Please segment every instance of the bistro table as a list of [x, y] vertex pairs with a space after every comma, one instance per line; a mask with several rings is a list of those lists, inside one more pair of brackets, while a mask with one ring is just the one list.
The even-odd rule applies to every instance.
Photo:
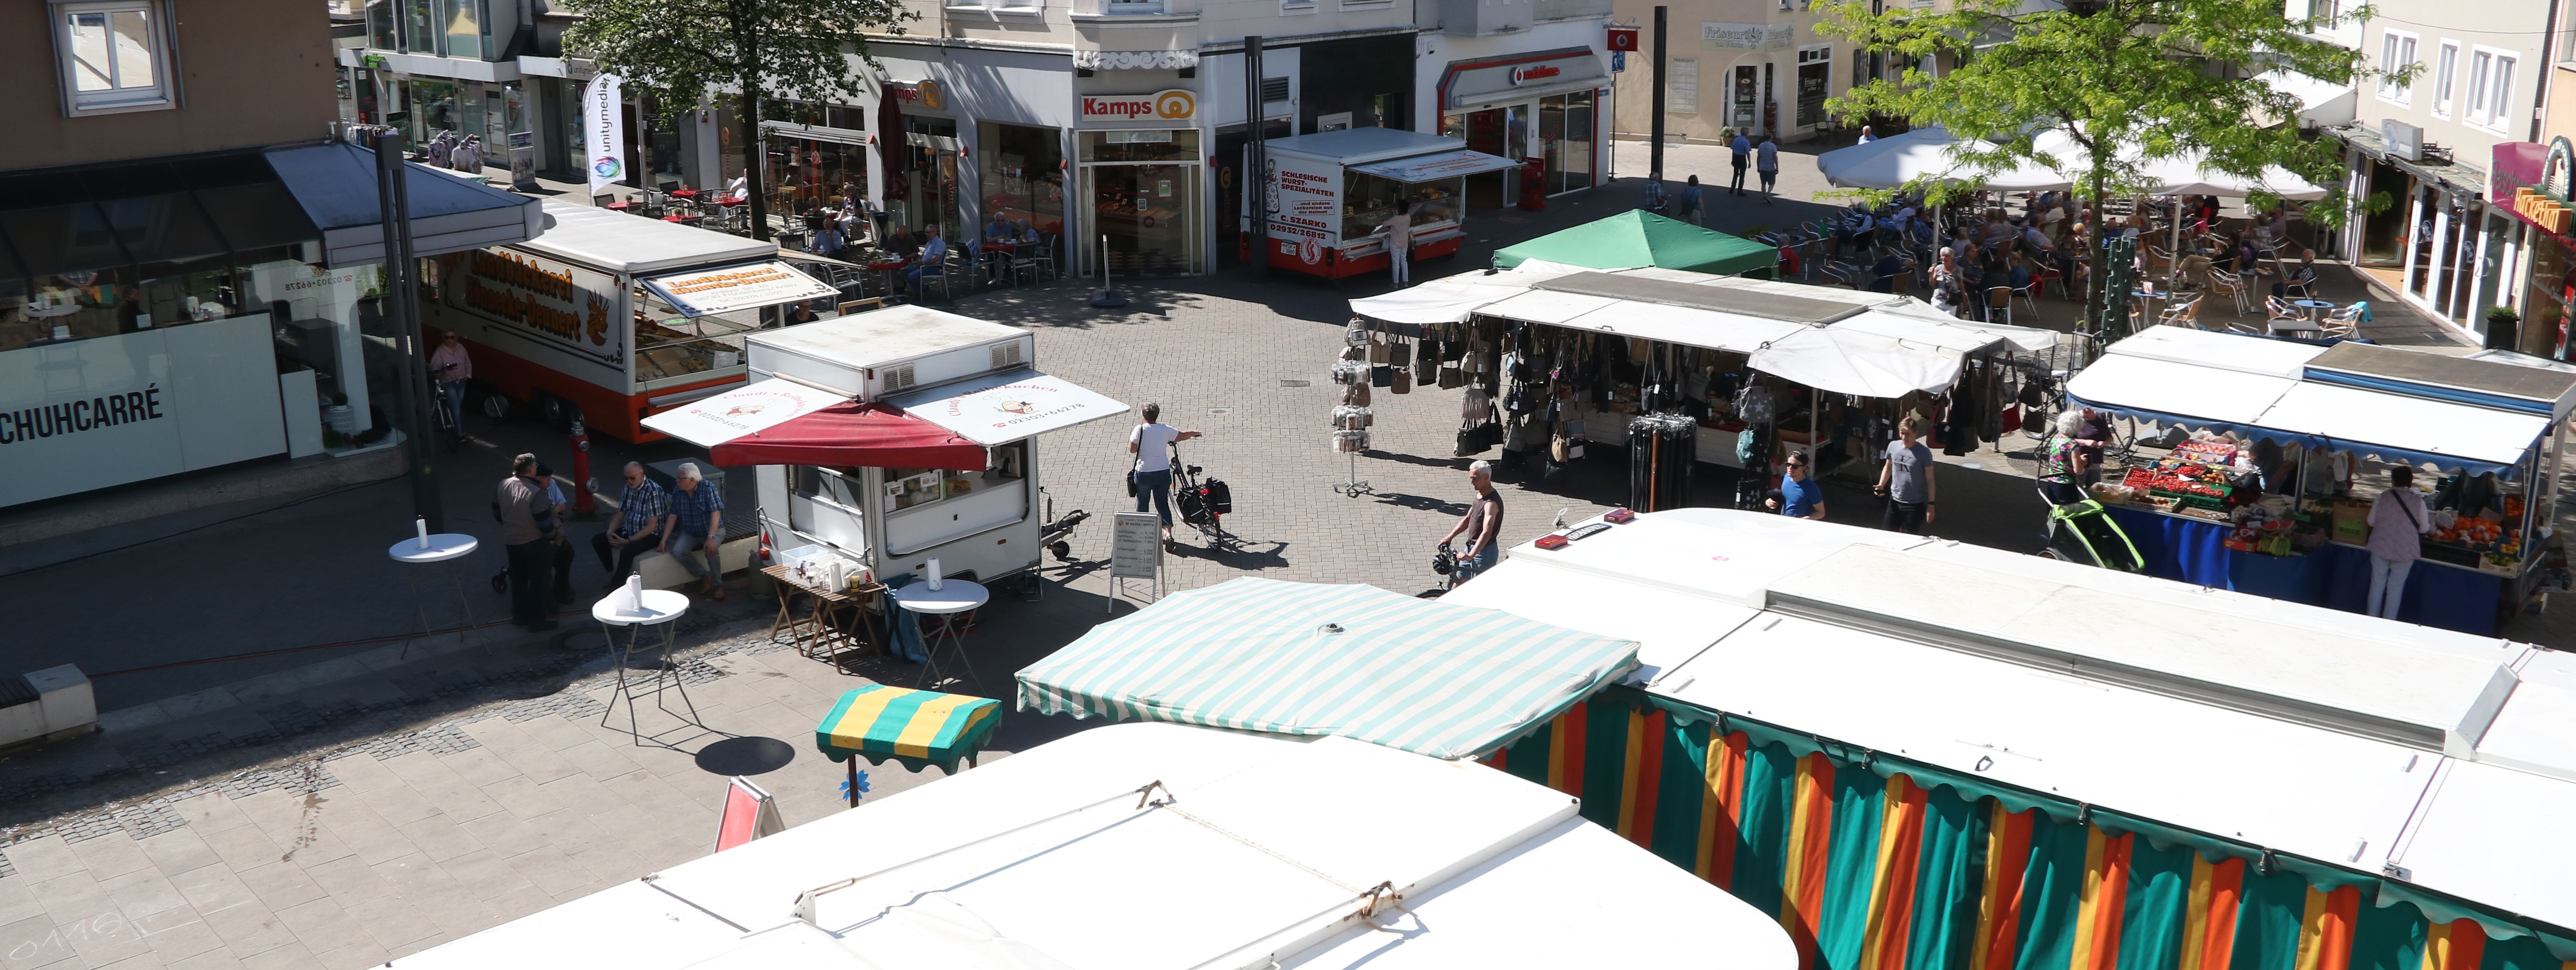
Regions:
[[2307, 338], [2323, 333], [2322, 325], [2311, 319], [2298, 319], [2280, 318], [2267, 321], [2266, 328], [2271, 334]]
[[[881, 584], [868, 583], [855, 590], [837, 591], [817, 588], [797, 581], [787, 566], [769, 566], [760, 571], [775, 582], [780, 602], [771, 633], [771, 643], [785, 642], [809, 659], [826, 659], [838, 669], [841, 651], [864, 644], [872, 654], [878, 649], [867, 617], [868, 603], [885, 590]], [[809, 615], [799, 619], [792, 607], [793, 596], [801, 593], [814, 600]], [[778, 638], [781, 632], [787, 635], [783, 642]]]
[[894, 591], [890, 596], [904, 609], [920, 614], [943, 617], [939, 633], [924, 642], [925, 667], [923, 683], [927, 685], [937, 683], [939, 649], [944, 642], [971, 679], [977, 679], [962, 645], [962, 630], [971, 620], [971, 614], [989, 602], [989, 591], [979, 583], [952, 578], [942, 580], [942, 589], [932, 590], [928, 581], [917, 581]]
[[2318, 319], [2328, 312], [2337, 309], [2337, 304], [2327, 301], [2311, 299], [2293, 300], [2293, 305], [2302, 308], [2310, 319]]
[[[471, 554], [478, 548], [479, 541], [469, 534], [439, 533], [405, 539], [390, 546], [387, 553], [396, 562], [417, 565], [427, 565], [454, 561]], [[450, 569], [460, 602], [458, 634], [462, 644], [471, 625], [472, 609], [461, 572]], [[419, 585], [419, 570], [413, 570], [406, 573], [414, 594], [416, 615], [420, 622], [424, 637], [434, 632], [426, 616], [426, 609]], [[408, 644], [407, 640], [401, 654], [407, 656]]]
[[[629, 610], [622, 604], [623, 590], [614, 591], [594, 604], [592, 614], [601, 623], [617, 668], [618, 681], [603, 713], [602, 726], [607, 727], [620, 698], [626, 701], [634, 744], [642, 746], [643, 740], [636, 714], [636, 689], [626, 676], [645, 627], [660, 626], [663, 632], [655, 675], [649, 689], [661, 711], [678, 717], [681, 713], [668, 709], [661, 695], [666, 690], [677, 689], [687, 710], [684, 723], [704, 727], [675, 665], [670, 661], [675, 642], [676, 622], [690, 607], [688, 596], [673, 590], [642, 590], [640, 609]], [[628, 634], [622, 648], [615, 633], [622, 626]]]

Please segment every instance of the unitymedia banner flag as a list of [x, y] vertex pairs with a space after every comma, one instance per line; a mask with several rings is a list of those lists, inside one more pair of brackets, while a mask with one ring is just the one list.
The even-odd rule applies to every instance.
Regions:
[[624, 178], [624, 145], [626, 140], [622, 115], [622, 80], [615, 75], [601, 74], [588, 83], [583, 92], [582, 105], [587, 182], [590, 193], [595, 196], [603, 193], [606, 187]]

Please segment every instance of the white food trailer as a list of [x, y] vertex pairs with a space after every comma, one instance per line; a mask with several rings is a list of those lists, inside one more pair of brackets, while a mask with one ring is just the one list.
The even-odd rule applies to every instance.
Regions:
[[468, 343], [477, 379], [502, 396], [532, 404], [554, 427], [565, 428], [578, 416], [590, 430], [631, 442], [655, 438], [639, 421], [649, 414], [743, 384], [742, 335], [759, 328], [761, 307], [838, 297], [838, 290], [784, 263], [776, 244], [614, 211], [547, 200], [547, 229], [530, 241], [441, 256], [436, 299], [423, 300], [423, 323], [433, 342], [441, 332], [457, 331]]
[[1521, 167], [1521, 162], [1468, 149], [1460, 139], [1385, 128], [1355, 128], [1274, 140], [1265, 145], [1269, 160], [1263, 205], [1250, 211], [1268, 211], [1268, 262], [1273, 266], [1333, 279], [1389, 268], [1385, 227], [1400, 208], [1412, 207], [1412, 252], [1416, 260], [1454, 254], [1462, 244], [1466, 176]]
[[645, 418], [645, 427], [710, 449], [716, 465], [755, 465], [763, 548], [842, 556], [879, 577], [923, 573], [932, 557], [941, 560], [943, 574], [987, 582], [1034, 567], [1041, 557], [1042, 511], [1037, 493], [1037, 435], [1126, 413], [1127, 405], [1034, 369], [1034, 335], [1025, 330], [906, 304], [811, 324], [745, 335], [750, 384]]

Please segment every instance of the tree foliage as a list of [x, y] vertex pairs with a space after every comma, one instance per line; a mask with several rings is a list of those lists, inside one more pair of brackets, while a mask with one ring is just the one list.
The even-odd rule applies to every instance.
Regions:
[[[1897, 117], [1991, 142], [1993, 149], [1960, 152], [1961, 174], [1999, 172], [2030, 161], [2068, 173], [2092, 199], [2113, 197], [2139, 188], [2139, 162], [2205, 153], [2205, 167], [2252, 180], [2275, 164], [2333, 193], [2310, 209], [2311, 221], [2339, 225], [2344, 212], [2341, 150], [2332, 139], [2302, 137], [2295, 124], [2259, 125], [2250, 118], [2294, 119], [2299, 99], [2257, 78], [2234, 76], [2277, 66], [2334, 85], [2352, 85], [2372, 75], [2357, 51], [2311, 37], [2333, 26], [2323, 18], [2287, 17], [2282, 0], [2093, 0], [2082, 15], [2042, 0], [1950, 0], [1940, 9], [1888, 8], [1877, 13], [1863, 0], [1829, 0], [1822, 31], [1912, 66], [1937, 57], [1955, 65], [1935, 78], [1917, 67], [1856, 87], [1827, 106], [1838, 115]], [[2049, 128], [2062, 130], [2079, 157], [2056, 158], [2033, 138]], [[1928, 182], [1919, 186], [1935, 199], [1973, 189], [1973, 185]], [[2096, 246], [2094, 277], [2102, 280], [2101, 251]], [[2342, 16], [2367, 19], [2367, 7]]]
[[759, 145], [764, 102], [775, 97], [863, 103], [867, 92], [855, 64], [866, 59], [869, 34], [902, 33], [901, 23], [920, 18], [893, 0], [572, 0], [582, 20], [563, 37], [568, 54], [592, 59], [602, 72], [620, 75], [628, 86], [648, 92], [665, 111], [679, 112], [739, 92], [737, 145], [748, 182], [753, 231], [757, 238], [767, 238], [767, 212]]

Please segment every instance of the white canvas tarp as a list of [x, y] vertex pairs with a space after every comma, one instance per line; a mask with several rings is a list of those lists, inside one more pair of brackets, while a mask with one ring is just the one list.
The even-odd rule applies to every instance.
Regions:
[[1887, 336], [1836, 327], [1802, 328], [1750, 354], [1750, 367], [1822, 391], [1892, 399], [1917, 391], [1937, 393], [1948, 389], [1958, 378], [1965, 356]]

